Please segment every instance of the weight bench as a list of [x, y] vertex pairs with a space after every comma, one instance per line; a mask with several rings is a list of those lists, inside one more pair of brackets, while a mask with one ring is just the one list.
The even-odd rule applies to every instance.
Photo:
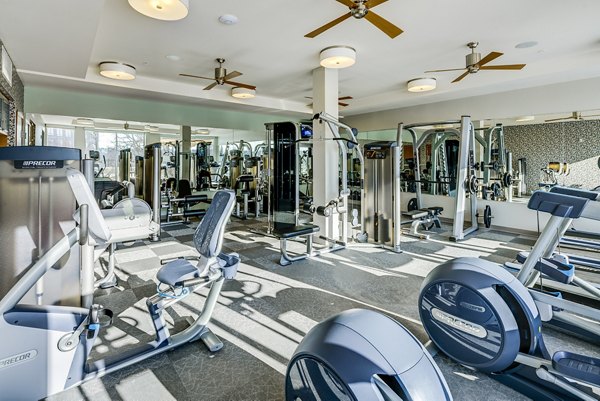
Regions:
[[[291, 225], [274, 229], [273, 235], [280, 240], [280, 249], [281, 255], [279, 263], [281, 266], [285, 266], [289, 265], [293, 262], [305, 259], [314, 256], [312, 248], [313, 240], [313, 234], [319, 232], [319, 226], [313, 225]], [[287, 240], [292, 238], [301, 237], [306, 236], [306, 253], [295, 256], [290, 256], [287, 251]]]

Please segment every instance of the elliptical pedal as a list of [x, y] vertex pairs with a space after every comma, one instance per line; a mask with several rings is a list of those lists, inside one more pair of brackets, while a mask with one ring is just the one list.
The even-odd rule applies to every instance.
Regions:
[[552, 360], [552, 365], [555, 370], [569, 377], [590, 383], [595, 385], [600, 386], [600, 359], [586, 356], [564, 351], [559, 351], [554, 354]]

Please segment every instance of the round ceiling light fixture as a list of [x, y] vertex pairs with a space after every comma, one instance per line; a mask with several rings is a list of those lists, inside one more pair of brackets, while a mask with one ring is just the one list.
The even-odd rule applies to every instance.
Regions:
[[171, 21], [179, 20], [184, 18], [188, 15], [189, 9], [189, 0], [128, 0], [131, 7], [143, 15], [160, 20]]
[[242, 99], [248, 99], [253, 98], [257, 95], [255, 90], [242, 87], [233, 87], [231, 90], [231, 96], [235, 98]]
[[417, 78], [407, 82], [407, 90], [410, 92], [424, 92], [434, 90], [436, 87], [436, 78]]
[[333, 46], [323, 49], [320, 53], [320, 65], [326, 68], [337, 68], [337, 69], [350, 67], [355, 64], [356, 58], [356, 52], [354, 48], [347, 46]]
[[136, 75], [136, 69], [132, 65], [116, 62], [111, 62], [103, 62], [99, 64], [100, 72], [101, 75], [107, 78], [118, 80], [131, 80], [135, 79]]
[[218, 18], [219, 22], [220, 22], [226, 25], [233, 25], [238, 23], [239, 22], [239, 18], [237, 16], [230, 14], [226, 14], [222, 15]]

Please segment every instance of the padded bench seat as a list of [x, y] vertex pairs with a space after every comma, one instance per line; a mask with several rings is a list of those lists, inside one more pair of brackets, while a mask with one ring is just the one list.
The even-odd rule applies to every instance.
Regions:
[[[292, 225], [279, 228], [274, 228], [273, 233], [280, 241], [280, 249], [281, 255], [279, 265], [286, 266], [292, 263], [292, 262], [308, 258], [313, 256], [312, 244], [313, 242], [313, 234], [318, 232], [320, 230], [319, 226], [310, 224], [304, 225]], [[300, 236], [306, 236], [306, 253], [300, 254], [296, 256], [291, 256], [287, 251], [287, 240], [293, 238]]]
[[424, 218], [428, 216], [428, 211], [416, 210], [411, 210], [413, 211], [402, 212], [402, 215], [408, 217], [413, 220], [418, 219]]
[[319, 226], [313, 225], [297, 225], [278, 229], [274, 229], [273, 234], [277, 237], [281, 239], [285, 239], [292, 238], [305, 235], [313, 234], [319, 231]]
[[427, 210], [433, 212], [435, 214], [440, 214], [444, 209], [443, 207], [437, 206], [431, 206], [433, 207], [428, 207], [422, 210]]

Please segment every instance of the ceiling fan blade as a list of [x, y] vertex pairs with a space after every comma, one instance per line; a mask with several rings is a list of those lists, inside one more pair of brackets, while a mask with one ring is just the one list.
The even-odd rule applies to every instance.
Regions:
[[349, 12], [330, 22], [311, 32], [305, 35], [305, 37], [312, 38], [313, 38], [327, 30], [342, 22], [347, 19], [351, 16], [350, 12]]
[[350, 8], [352, 8], [356, 7], [356, 4], [351, 0], [335, 0], [345, 5]]
[[234, 71], [228, 74], [223, 77], [223, 80], [226, 81], [237, 77], [243, 75], [242, 73], [237, 71]]
[[313, 104], [313, 103], [308, 104], [305, 106], [310, 107], [312, 108]]
[[180, 76], [196, 78], [203, 79], [214, 80], [214, 76], [213, 78], [199, 76], [188, 74], [179, 74]]
[[227, 84], [236, 87], [241, 87], [246, 88], [251, 90], [255, 90], [256, 88], [256, 86], [246, 84], [230, 81], [225, 81], [223, 82]]
[[369, 10], [369, 11], [364, 18], [366, 19], [382, 31], [388, 35], [392, 39], [396, 37], [402, 33], [402, 29], [401, 29], [384, 18], [380, 16], [374, 12]]
[[354, 98], [351, 96], [345, 96], [343, 97], [339, 97], [338, 100], [349, 100]]
[[526, 64], [515, 64], [511, 65], [504, 65], [486, 66], [482, 66], [481, 65], [480, 70], [520, 70], [525, 67]]
[[305, 97], [305, 98], [310, 99], [312, 99], [312, 97], [306, 96]]
[[349, 105], [348, 103], [338, 102], [338, 105], [344, 107], [348, 106]]
[[203, 90], [210, 90], [215, 87], [218, 83], [217, 82], [213, 82], [213, 83], [204, 88]]
[[369, 9], [374, 7], [387, 1], [389, 0], [370, 0], [365, 3], [365, 5], [368, 9], [369, 7]]
[[455, 68], [453, 69], [447, 69], [433, 70], [425, 71], [425, 73], [436, 72], [441, 72], [454, 71], [458, 71], [465, 70], [465, 68]]
[[453, 79], [452, 83], [455, 83], [460, 81], [466, 77], [469, 73], [469, 71], [465, 71], [465, 72], [454, 80]]
[[503, 55], [503, 53], [497, 52], [490, 52], [490, 53], [480, 60], [479, 63], [477, 63], [480, 67], [490, 62]]

